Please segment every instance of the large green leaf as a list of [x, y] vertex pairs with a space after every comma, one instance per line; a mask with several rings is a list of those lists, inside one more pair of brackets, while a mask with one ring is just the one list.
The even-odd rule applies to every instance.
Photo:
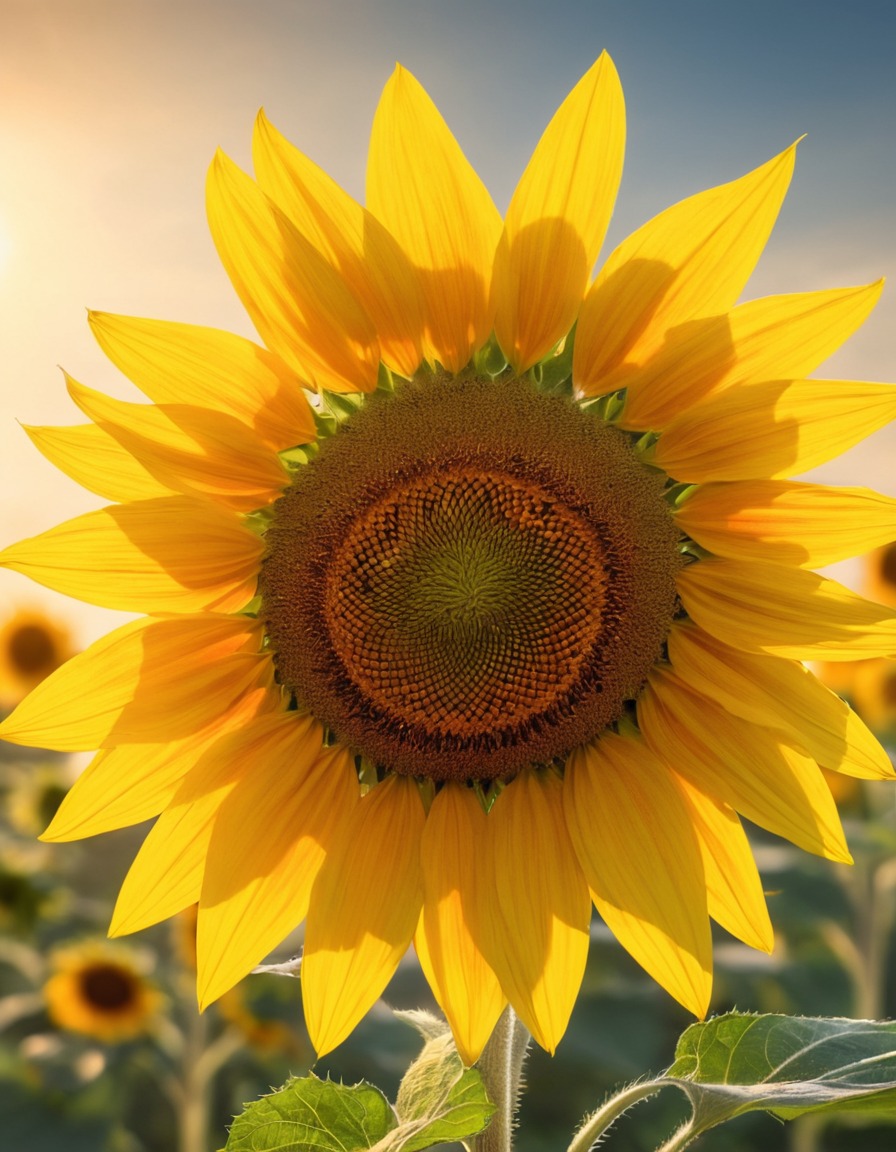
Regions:
[[401, 1014], [422, 1033], [427, 1042], [403, 1079], [394, 1111], [380, 1090], [365, 1082], [350, 1088], [311, 1076], [291, 1080], [284, 1088], [251, 1104], [234, 1122], [224, 1152], [418, 1152], [438, 1144], [464, 1140], [484, 1129], [494, 1111], [477, 1070], [464, 1068], [444, 1022], [420, 1013], [406, 1013]]
[[877, 1022], [832, 1018], [815, 1018], [730, 1013], [688, 1028], [679, 1040], [674, 1063], [663, 1077], [640, 1081], [616, 1094], [583, 1122], [568, 1152], [587, 1152], [631, 1106], [671, 1085], [686, 1093], [692, 1107], [692, 1116], [662, 1147], [661, 1152], [680, 1152], [706, 1131], [745, 1112], [766, 1111], [782, 1119], [791, 1119], [806, 1113], [840, 1111], [888, 1114], [896, 1121], [896, 1022]]
[[689, 1097], [694, 1113], [687, 1132], [691, 1137], [745, 1112], [763, 1110], [787, 1120], [808, 1112], [831, 1111], [890, 1112], [896, 1119], [896, 1022], [877, 1022], [770, 1015], [753, 1016], [731, 1013], [688, 1028], [678, 1043], [675, 1062], [658, 1084], [677, 1084]]
[[233, 1123], [224, 1152], [353, 1152], [371, 1148], [385, 1137], [397, 1124], [396, 1116], [384, 1095], [374, 1086], [364, 1083], [349, 1087], [311, 1076], [291, 1080], [281, 1089], [251, 1104]]

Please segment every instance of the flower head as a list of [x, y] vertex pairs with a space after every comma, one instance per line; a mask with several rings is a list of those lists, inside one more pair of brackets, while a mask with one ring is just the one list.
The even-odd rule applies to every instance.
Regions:
[[74, 654], [72, 639], [67, 629], [51, 616], [39, 609], [21, 607], [9, 613], [0, 625], [0, 708], [9, 708], [15, 705], [33, 688]]
[[710, 917], [757, 949], [773, 945], [767, 907], [739, 813], [816, 854], [849, 859], [838, 817], [820, 766], [858, 777], [891, 777], [889, 759], [858, 719], [802, 666], [804, 658], [854, 659], [896, 652], [896, 616], [810, 570], [896, 536], [896, 502], [862, 489], [833, 489], [789, 479], [852, 445], [896, 415], [896, 387], [805, 378], [865, 319], [881, 285], [777, 296], [736, 305], [785, 197], [794, 147], [742, 177], [670, 207], [617, 247], [591, 281], [621, 175], [625, 111], [616, 70], [604, 54], [573, 89], [544, 132], [503, 219], [419, 82], [399, 67], [387, 84], [374, 121], [364, 208], [258, 116], [252, 179], [219, 153], [209, 171], [208, 208], [213, 240], [264, 345], [206, 328], [92, 313], [99, 344], [153, 403], [116, 402], [70, 379], [68, 390], [91, 424], [29, 430], [38, 447], [72, 477], [117, 503], [6, 550], [2, 562], [87, 601], [148, 614], [95, 644], [39, 688], [2, 727], [5, 739], [63, 749], [100, 748], [45, 835], [63, 841], [158, 816], [122, 887], [111, 931], [132, 932], [198, 902], [198, 984], [204, 1003], [221, 995], [306, 919], [302, 981], [307, 1025], [318, 1052], [339, 1044], [382, 992], [411, 940], [465, 1060], [476, 1060], [507, 1000], [548, 1050], [564, 1033], [585, 968], [592, 904], [643, 968], [696, 1014], [706, 1012], [711, 982]]
[[52, 972], [44, 988], [49, 1015], [57, 1027], [89, 1036], [106, 1043], [115, 1043], [135, 1038], [150, 1029], [162, 1006], [162, 995], [149, 981], [136, 955], [120, 945], [90, 941], [56, 950], [51, 959]]

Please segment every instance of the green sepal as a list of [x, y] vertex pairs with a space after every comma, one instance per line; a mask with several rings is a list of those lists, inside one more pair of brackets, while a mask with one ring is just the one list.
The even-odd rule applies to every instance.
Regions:
[[340, 425], [358, 410], [365, 403], [365, 397], [363, 393], [339, 393], [322, 390], [319, 395], [320, 407], [313, 409], [315, 423], [318, 433], [318, 438], [332, 435]]
[[288, 471], [293, 472], [306, 465], [319, 451], [319, 443], [315, 440], [310, 443], [298, 445], [278, 452], [278, 456], [281, 462]]
[[480, 376], [485, 375], [495, 378], [502, 374], [507, 367], [507, 360], [498, 343], [493, 332], [488, 342], [473, 356], [473, 368], [475, 373]]
[[393, 374], [389, 368], [382, 362], [379, 363], [376, 391], [381, 391], [391, 393], [395, 391], [395, 382]]
[[626, 392], [622, 390], [595, 397], [589, 397], [579, 402], [582, 410], [591, 413], [607, 423], [614, 423], [622, 413], [625, 403]]
[[555, 345], [551, 352], [529, 370], [530, 377], [539, 389], [547, 394], [556, 395], [572, 395], [573, 390], [572, 379], [572, 365], [575, 335], [575, 325], [569, 333]]
[[247, 514], [243, 517], [243, 525], [259, 537], [263, 536], [272, 522], [274, 517], [273, 505], [270, 505]]
[[668, 486], [664, 494], [667, 501], [676, 509], [680, 507], [697, 487], [694, 483], [687, 482], [672, 483]]

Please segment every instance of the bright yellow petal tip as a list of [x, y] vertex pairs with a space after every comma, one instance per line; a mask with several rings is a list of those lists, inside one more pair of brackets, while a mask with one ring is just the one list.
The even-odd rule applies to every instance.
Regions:
[[611, 58], [604, 52], [564, 101], [544, 133], [512, 197], [496, 257], [492, 289], [495, 306], [496, 337], [513, 368], [519, 373], [544, 356], [570, 330], [577, 314], [611, 216], [622, 171], [625, 140], [625, 112], [621, 84]]

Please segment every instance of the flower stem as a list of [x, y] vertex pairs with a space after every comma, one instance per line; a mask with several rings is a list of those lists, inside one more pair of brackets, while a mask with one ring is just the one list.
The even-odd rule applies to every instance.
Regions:
[[[648, 1081], [643, 1083], [635, 1084], [616, 1094], [601, 1107], [587, 1118], [577, 1132], [568, 1148], [568, 1152], [588, 1152], [600, 1138], [623, 1113], [634, 1104], [655, 1094], [665, 1085], [660, 1081]], [[667, 1152], [673, 1152], [671, 1144]]]
[[690, 1120], [684, 1123], [668, 1141], [661, 1146], [658, 1152], [680, 1152], [692, 1143], [698, 1134], [694, 1132], [693, 1122]]
[[497, 1109], [486, 1129], [470, 1141], [470, 1152], [511, 1152], [515, 1118], [522, 1087], [522, 1072], [531, 1036], [509, 1005], [502, 1014], [483, 1052], [477, 1065], [489, 1098]]

